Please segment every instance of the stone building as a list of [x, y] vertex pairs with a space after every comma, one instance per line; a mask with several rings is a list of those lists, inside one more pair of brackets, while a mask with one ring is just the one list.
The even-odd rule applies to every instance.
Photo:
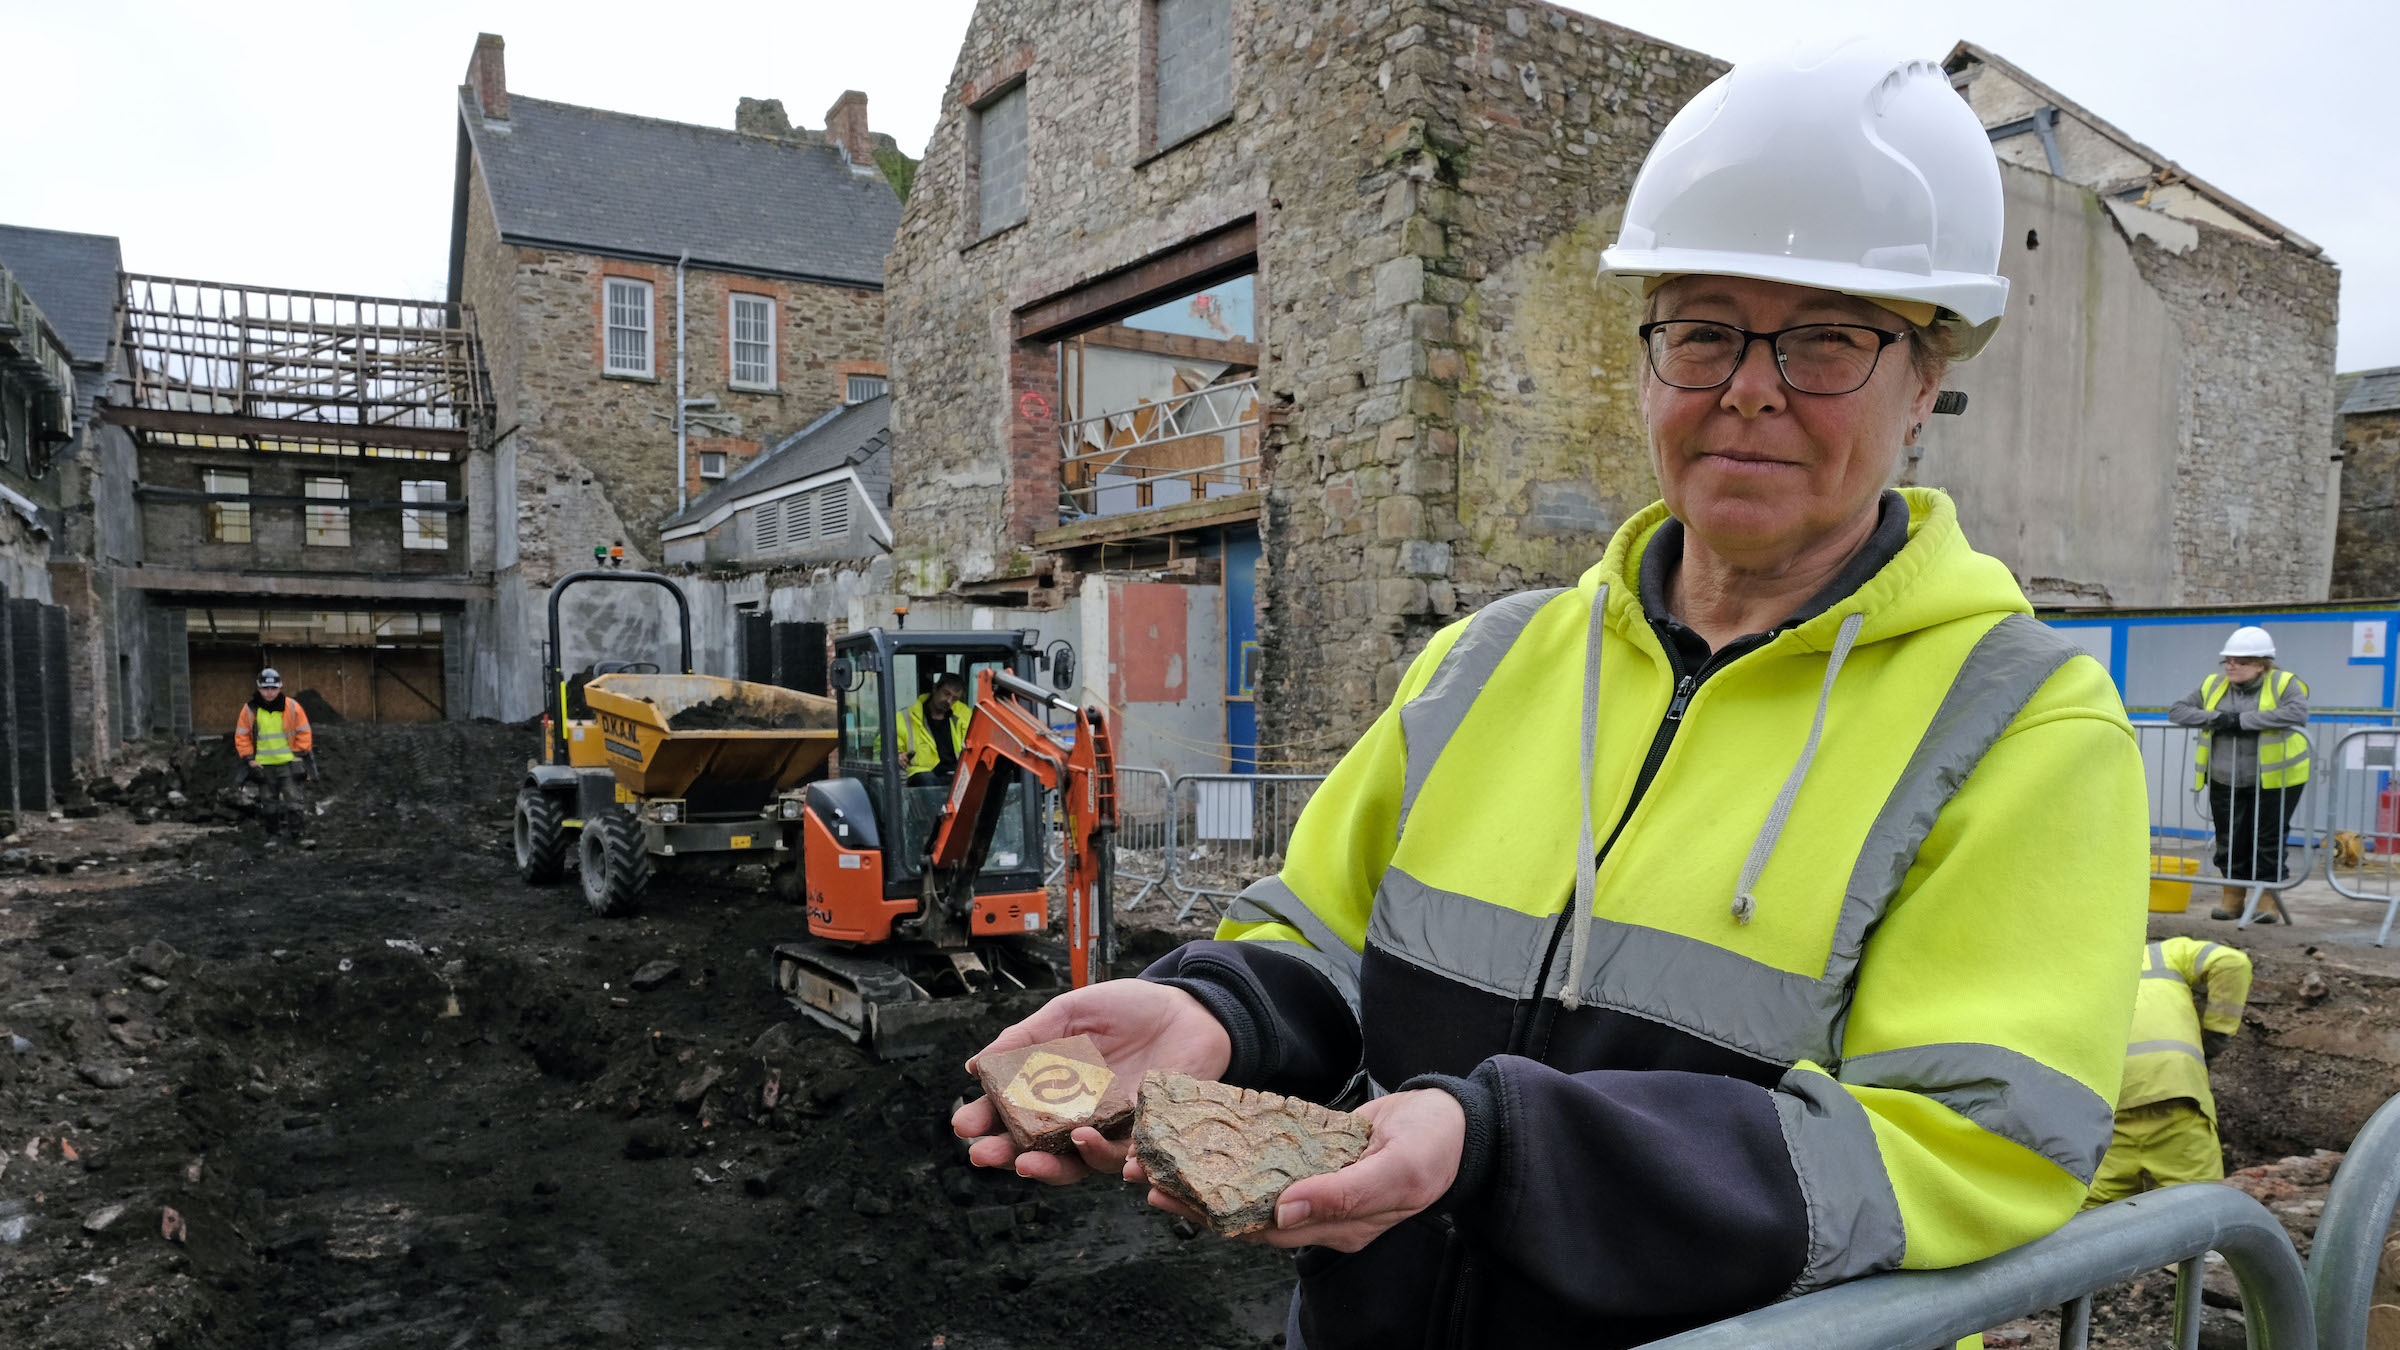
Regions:
[[[21, 724], [38, 713], [48, 721], [41, 737], [12, 735], [21, 805], [36, 799], [24, 780], [46, 778], [53, 793], [155, 725], [141, 594], [118, 586], [119, 568], [139, 557], [130, 496], [134, 477], [130, 438], [95, 414], [123, 363], [118, 342], [120, 253], [115, 237], [0, 225], [0, 516], [0, 585], [8, 598], [0, 619], [25, 632], [44, 624], [38, 659], [20, 663], [22, 633], [0, 641], [13, 675], [42, 683], [43, 707], [0, 687]], [[45, 758], [40, 772], [23, 772], [36, 751]]]
[[[1549, 4], [1430, 0], [1371, 8], [1280, 5], [1267, 0], [982, 0], [970, 24], [889, 262], [897, 587], [912, 595], [1080, 610], [1088, 686], [1140, 725], [1238, 768], [1324, 764], [1380, 709], [1431, 632], [1499, 594], [1569, 581], [1598, 557], [1613, 526], [1656, 496], [1635, 398], [1640, 364], [1633, 292], [1593, 280], [1635, 172], [1668, 118], [1726, 67], [1713, 59]], [[1992, 351], [1958, 377], [1975, 404], [1906, 474], [1961, 491], [1976, 536], [2041, 593], [2171, 602], [2255, 591], [2321, 597], [2330, 553], [2329, 396], [2335, 272], [2308, 244], [2184, 177], [2140, 207], [2044, 168], [2007, 170], [2017, 302]], [[2015, 74], [1964, 46], [1951, 59], [1970, 102], [1992, 99]]]
[[2335, 539], [2331, 595], [2341, 599], [2400, 597], [2400, 366], [2343, 374], [2337, 386], [2338, 455], [2341, 461], [2340, 519]]
[[519, 718], [539, 706], [539, 606], [549, 585], [602, 549], [620, 545], [633, 566], [660, 560], [660, 524], [771, 445], [834, 409], [884, 392], [884, 266], [910, 164], [888, 137], [870, 131], [864, 94], [845, 93], [828, 112], [825, 131], [792, 128], [779, 102], [742, 99], [733, 130], [676, 123], [530, 98], [508, 89], [501, 38], [480, 36], [458, 95], [459, 143], [450, 246], [449, 299], [474, 314], [490, 375], [499, 435], [486, 466], [495, 502], [493, 599], [466, 616], [478, 657], [471, 674], [476, 707]]
[[2339, 273], [2316, 245], [2139, 142], [1992, 52], [1962, 41], [1944, 64], [1989, 130], [2002, 164], [2009, 222], [2003, 269], [2011, 278], [2010, 316], [1990, 350], [1954, 375], [1972, 401], [1966, 417], [1935, 419], [1911, 475], [1954, 492], [1970, 537], [2011, 564], [2037, 605], [2128, 607], [2309, 602], [2327, 598], [2342, 471], [2326, 450], [2333, 419], [2333, 358]]

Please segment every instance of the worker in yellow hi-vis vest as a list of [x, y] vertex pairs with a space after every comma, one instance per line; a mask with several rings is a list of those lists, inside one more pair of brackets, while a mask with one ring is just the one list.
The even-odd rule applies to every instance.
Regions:
[[[2223, 672], [2206, 677], [2195, 691], [2170, 707], [2171, 721], [2198, 730], [2192, 790], [2208, 792], [2216, 833], [2214, 863], [2227, 883], [2211, 918], [2234, 919], [2242, 912], [2249, 882], [2277, 883], [2286, 877], [2285, 840], [2310, 770], [2310, 749], [2302, 728], [2308, 720], [2308, 685], [2291, 671], [2276, 668], [2274, 640], [2265, 629], [2246, 625], [2230, 635], [2222, 651]], [[2274, 890], [2262, 890], [2256, 923], [2290, 922]]]
[[235, 735], [236, 754], [243, 761], [245, 782], [259, 785], [262, 826], [272, 835], [288, 822], [296, 826], [307, 811], [301, 785], [316, 778], [313, 733], [307, 714], [297, 699], [285, 698], [279, 672], [270, 666], [259, 673], [256, 693], [239, 711]]
[[[2084, 1204], [2088, 1208], [2161, 1186], [2220, 1179], [2225, 1175], [2207, 1064], [2239, 1029], [2253, 972], [2251, 959], [2231, 946], [2177, 936], [2146, 945], [2111, 1143]], [[2195, 1011], [2195, 995], [2204, 989], [2205, 1007]]]

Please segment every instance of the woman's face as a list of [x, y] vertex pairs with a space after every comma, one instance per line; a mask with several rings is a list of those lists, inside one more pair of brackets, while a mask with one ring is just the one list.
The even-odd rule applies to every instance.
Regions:
[[[1719, 557], [1765, 563], [1800, 552], [1853, 522], [1877, 500], [1912, 426], [1929, 417], [1940, 377], [1919, 374], [1910, 341], [1884, 348], [1866, 385], [1847, 395], [1797, 393], [1784, 383], [1766, 343], [1753, 343], [1729, 382], [1710, 390], [1685, 390], [1666, 385], [1646, 365], [1641, 398], [1654, 464], [1665, 501], [1675, 516]], [[1906, 320], [1865, 300], [1832, 292], [1761, 280], [1697, 275], [1674, 278], [1654, 295], [1652, 318], [1711, 320], [1762, 333], [1810, 323], [1860, 323], [1892, 333], [1907, 330]]]

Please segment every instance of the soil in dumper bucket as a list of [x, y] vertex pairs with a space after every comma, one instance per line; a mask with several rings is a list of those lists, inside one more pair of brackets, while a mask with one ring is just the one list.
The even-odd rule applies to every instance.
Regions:
[[[805, 929], [805, 916], [754, 885], [675, 871], [657, 881], [676, 896], [627, 921], [590, 919], [574, 883], [533, 888], [518, 881], [509, 846], [510, 805], [537, 736], [530, 728], [350, 727], [322, 748], [331, 802], [313, 850], [270, 846], [254, 826], [208, 833], [132, 875], [114, 865], [0, 881], [0, 1137], [10, 1160], [0, 1198], [0, 1337], [11, 1350], [101, 1346], [382, 1350], [454, 1347], [945, 1346], [952, 1350], [1078, 1350], [1097, 1345], [1265, 1348], [1280, 1330], [1293, 1272], [1289, 1255], [1194, 1235], [1114, 1181], [1051, 1188], [966, 1162], [946, 1123], [955, 1100], [975, 1089], [961, 1062], [1031, 1005], [1031, 995], [999, 997], [923, 1059], [882, 1063], [795, 1014], [769, 986], [765, 953]], [[104, 823], [136, 844], [155, 828], [114, 809], [106, 820], [72, 821], [87, 851]]]
[[674, 714], [668, 720], [673, 731], [762, 731], [798, 729], [802, 724], [797, 716], [779, 718], [764, 713], [754, 705], [732, 698], [719, 698], [693, 705]]

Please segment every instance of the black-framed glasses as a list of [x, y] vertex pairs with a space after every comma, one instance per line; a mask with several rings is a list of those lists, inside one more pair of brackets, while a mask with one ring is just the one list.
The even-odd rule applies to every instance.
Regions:
[[1844, 395], [1862, 388], [1873, 375], [1883, 349], [1909, 336], [1909, 332], [1890, 332], [1862, 324], [1825, 323], [1802, 325], [1771, 332], [1755, 332], [1712, 320], [1668, 320], [1647, 322], [1638, 328], [1652, 371], [1665, 385], [1688, 390], [1710, 390], [1726, 384], [1735, 375], [1752, 342], [1767, 342], [1783, 381], [1796, 392], [1820, 395]]

